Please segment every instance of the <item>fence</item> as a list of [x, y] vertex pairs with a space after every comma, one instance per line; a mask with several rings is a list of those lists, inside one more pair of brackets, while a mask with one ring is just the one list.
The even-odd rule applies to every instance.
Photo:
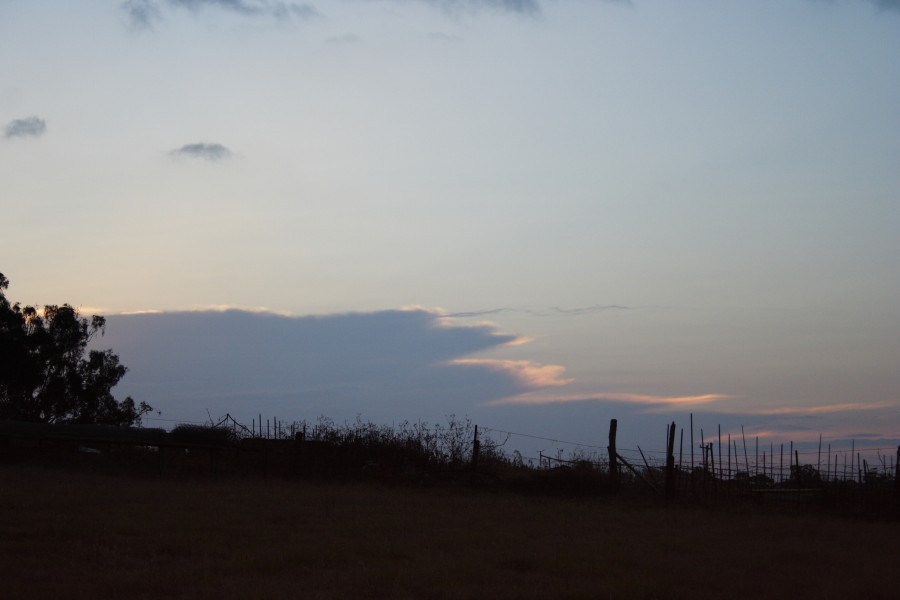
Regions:
[[[676, 452], [676, 423], [666, 426], [666, 450], [618, 447], [616, 419], [611, 421], [607, 446], [546, 437], [474, 425], [471, 421], [450, 416], [448, 424], [401, 423], [397, 428], [362, 422], [340, 425], [322, 417], [316, 422], [253, 419], [248, 427], [228, 415], [217, 422], [180, 424], [170, 431], [155, 428], [137, 429], [0, 422], [0, 456], [57, 455], [67, 452], [96, 456], [121, 457], [152, 472], [186, 473], [190, 472], [307, 475], [419, 480], [461, 473], [548, 491], [603, 493], [650, 493], [685, 502], [734, 501], [749, 499], [767, 502], [810, 501], [875, 510], [900, 510], [900, 449], [874, 448], [837, 448], [820, 440], [817, 450], [799, 449], [792, 442], [759, 446], [759, 439], [719, 434], [709, 441], [701, 430], [699, 443], [694, 439], [693, 416], [685, 449], [685, 429], [679, 434]], [[505, 442], [518, 436], [570, 446], [570, 452], [527, 457], [518, 452], [504, 453]]]

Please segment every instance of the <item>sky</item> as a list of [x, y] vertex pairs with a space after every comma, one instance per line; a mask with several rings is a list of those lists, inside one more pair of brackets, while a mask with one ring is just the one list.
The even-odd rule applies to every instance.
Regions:
[[452, 413], [491, 429], [539, 436], [509, 436], [508, 448], [556, 454], [566, 440], [604, 447], [610, 418], [618, 418], [620, 446], [664, 448], [666, 422], [740, 435], [771, 445], [789, 441], [891, 449], [900, 444], [900, 37], [900, 2], [893, 0], [632, 0], [127, 0], [0, 0], [0, 269], [11, 282], [7, 297], [28, 304], [69, 304], [110, 319], [101, 345], [114, 348], [130, 371], [115, 390], [157, 408], [149, 426], [214, 417], [351, 420], [440, 422]]

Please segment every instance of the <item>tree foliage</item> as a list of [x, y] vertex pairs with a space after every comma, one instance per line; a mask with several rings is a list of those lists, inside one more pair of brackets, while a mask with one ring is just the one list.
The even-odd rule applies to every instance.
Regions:
[[130, 397], [118, 402], [110, 391], [128, 371], [111, 350], [88, 350], [89, 342], [98, 334], [103, 335], [105, 320], [103, 316], [81, 317], [76, 309], [67, 304], [43, 306], [43, 310], [10, 302], [4, 294], [10, 282], [0, 272], [0, 419], [53, 423], [94, 423], [127, 426], [139, 424], [142, 416], [153, 409], [145, 403], [136, 404]]

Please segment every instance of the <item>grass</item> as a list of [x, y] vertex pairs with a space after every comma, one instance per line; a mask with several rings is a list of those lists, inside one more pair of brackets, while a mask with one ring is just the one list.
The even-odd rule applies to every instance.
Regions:
[[797, 515], [765, 515], [653, 505], [631, 505], [620, 499], [566, 499], [444, 488], [395, 487], [357, 483], [233, 479], [177, 480], [105, 475], [77, 469], [0, 466], [0, 597], [5, 598], [327, 598], [689, 598], [704, 597], [759, 598], [897, 598], [895, 567], [900, 524]]

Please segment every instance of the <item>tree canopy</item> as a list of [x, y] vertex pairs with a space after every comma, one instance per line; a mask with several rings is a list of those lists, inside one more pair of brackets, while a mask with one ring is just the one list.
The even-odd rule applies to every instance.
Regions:
[[0, 418], [35, 422], [84, 424], [91, 423], [127, 426], [140, 424], [142, 416], [153, 409], [143, 401], [138, 404], [130, 397], [118, 402], [110, 391], [128, 371], [113, 351], [88, 349], [89, 341], [104, 332], [105, 318], [101, 316], [83, 317], [70, 305], [46, 305], [41, 309], [9, 302], [4, 292], [10, 283], [0, 272]]

